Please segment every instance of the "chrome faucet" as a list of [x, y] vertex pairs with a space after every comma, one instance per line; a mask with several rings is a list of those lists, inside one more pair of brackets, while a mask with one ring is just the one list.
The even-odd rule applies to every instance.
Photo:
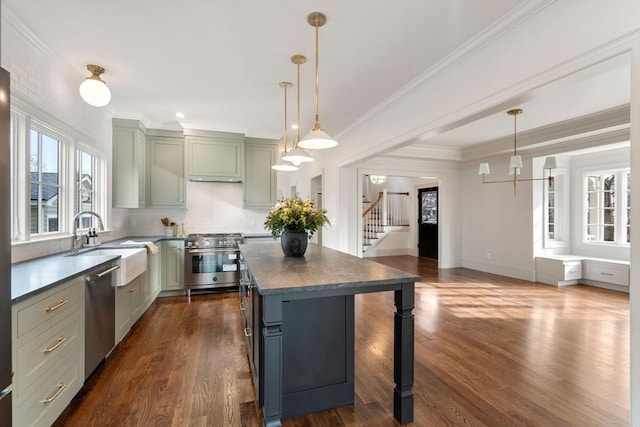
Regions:
[[100, 231], [103, 231], [104, 229], [103, 221], [99, 214], [91, 211], [81, 211], [75, 215], [72, 221], [73, 234], [72, 238], [71, 253], [78, 253], [79, 243], [80, 240], [77, 235], [77, 226], [79, 217], [86, 214], [95, 216], [98, 220], [98, 226]]

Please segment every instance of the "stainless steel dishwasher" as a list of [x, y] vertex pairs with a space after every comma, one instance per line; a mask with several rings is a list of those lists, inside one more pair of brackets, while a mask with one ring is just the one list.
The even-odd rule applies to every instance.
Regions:
[[86, 288], [85, 295], [85, 381], [96, 368], [115, 346], [115, 286], [112, 273], [120, 267], [119, 265], [110, 265], [104, 268], [97, 270], [85, 275]]

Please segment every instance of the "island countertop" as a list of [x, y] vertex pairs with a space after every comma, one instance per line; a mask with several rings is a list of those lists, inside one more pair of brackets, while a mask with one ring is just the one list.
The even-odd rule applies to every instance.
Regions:
[[240, 250], [249, 268], [259, 292], [264, 295], [271, 294], [316, 291], [335, 289], [382, 286], [419, 281], [421, 277], [368, 260], [310, 243], [304, 257], [284, 257], [279, 243], [275, 242], [261, 243], [240, 245]]

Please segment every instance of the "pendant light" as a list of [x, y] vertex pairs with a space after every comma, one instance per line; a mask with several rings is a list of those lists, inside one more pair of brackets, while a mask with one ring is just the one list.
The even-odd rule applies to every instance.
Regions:
[[302, 55], [294, 55], [290, 58], [292, 62], [297, 65], [297, 132], [296, 141], [294, 144], [294, 148], [281, 158], [285, 160], [293, 162], [310, 162], [314, 160], [305, 150], [299, 147], [300, 137], [300, 65], [306, 63], [306, 57]]
[[87, 78], [80, 84], [79, 91], [82, 99], [90, 105], [100, 107], [107, 105], [110, 101], [111, 97], [110, 91], [105, 82], [99, 77], [105, 70], [100, 66], [89, 64], [86, 68], [93, 74]]
[[309, 24], [315, 27], [315, 120], [312, 131], [299, 142], [300, 147], [308, 149], [323, 149], [335, 147], [339, 144], [333, 138], [323, 131], [319, 121], [319, 75], [318, 71], [319, 67], [318, 28], [326, 23], [326, 16], [319, 12], [314, 12], [308, 15], [307, 20]]
[[272, 169], [280, 171], [294, 171], [298, 170], [298, 167], [290, 162], [283, 159], [283, 157], [287, 155], [287, 89], [293, 85], [289, 82], [280, 82], [278, 85], [284, 89], [284, 125], [283, 142], [284, 150], [281, 157], [272, 167]]
[[523, 109], [513, 109], [506, 112], [514, 118], [513, 154], [510, 158], [509, 167], [509, 175], [513, 177], [512, 179], [504, 180], [489, 181], [485, 180], [485, 175], [489, 175], [490, 173], [489, 163], [486, 162], [480, 163], [478, 174], [482, 176], [482, 184], [505, 183], [513, 183], [514, 196], [517, 195], [517, 184], [520, 182], [543, 180], [551, 182], [553, 181], [553, 176], [551, 176], [551, 170], [556, 168], [556, 161], [555, 157], [546, 157], [543, 169], [548, 171], [549, 175], [548, 177], [538, 178], [518, 179], [517, 177], [523, 167], [522, 157], [517, 154], [517, 116], [523, 113]]

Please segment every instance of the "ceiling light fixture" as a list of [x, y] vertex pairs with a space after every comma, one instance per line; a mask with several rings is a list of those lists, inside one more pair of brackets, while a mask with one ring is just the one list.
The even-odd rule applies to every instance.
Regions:
[[318, 29], [326, 23], [326, 16], [319, 12], [314, 12], [308, 15], [307, 20], [309, 24], [315, 27], [315, 120], [312, 131], [299, 142], [300, 147], [308, 149], [323, 149], [335, 147], [339, 144], [322, 129], [319, 119], [319, 72], [318, 74], [319, 65]]
[[[295, 163], [310, 162], [314, 160], [305, 150], [299, 147], [300, 137], [300, 130], [298, 125], [296, 140], [293, 149], [283, 156], [283, 159]], [[302, 55], [294, 55], [290, 58], [292, 62], [297, 65], [297, 123], [300, 124], [300, 65], [306, 63], [306, 57]]]
[[387, 177], [384, 175], [370, 175], [369, 178], [371, 183], [376, 184], [381, 184], [385, 182], [386, 182]]
[[99, 66], [90, 64], [86, 67], [92, 74], [83, 81], [78, 89], [83, 100], [90, 105], [100, 107], [107, 105], [111, 99], [111, 93], [105, 82], [99, 77], [106, 70]]
[[482, 176], [482, 180], [483, 188], [485, 184], [502, 183], [513, 183], [514, 195], [517, 195], [517, 182], [524, 182], [542, 180], [548, 181], [550, 184], [553, 180], [553, 176], [551, 176], [551, 170], [556, 168], [556, 161], [555, 157], [546, 157], [543, 169], [549, 171], [549, 176], [547, 177], [538, 178], [518, 179], [517, 176], [522, 168], [523, 164], [521, 156], [517, 154], [517, 116], [524, 111], [521, 109], [513, 109], [506, 112], [515, 118], [514, 119], [513, 155], [510, 157], [509, 168], [509, 175], [513, 176], [513, 178], [508, 180], [503, 180], [489, 181], [485, 180], [485, 175], [489, 175], [490, 173], [489, 163], [486, 162], [480, 163], [478, 174]]
[[297, 166], [286, 160], [284, 158], [287, 154], [287, 93], [287, 89], [293, 85], [289, 82], [280, 82], [278, 85], [284, 89], [284, 125], [283, 142], [284, 150], [281, 157], [272, 167], [272, 169], [282, 171], [294, 171], [299, 170]]

